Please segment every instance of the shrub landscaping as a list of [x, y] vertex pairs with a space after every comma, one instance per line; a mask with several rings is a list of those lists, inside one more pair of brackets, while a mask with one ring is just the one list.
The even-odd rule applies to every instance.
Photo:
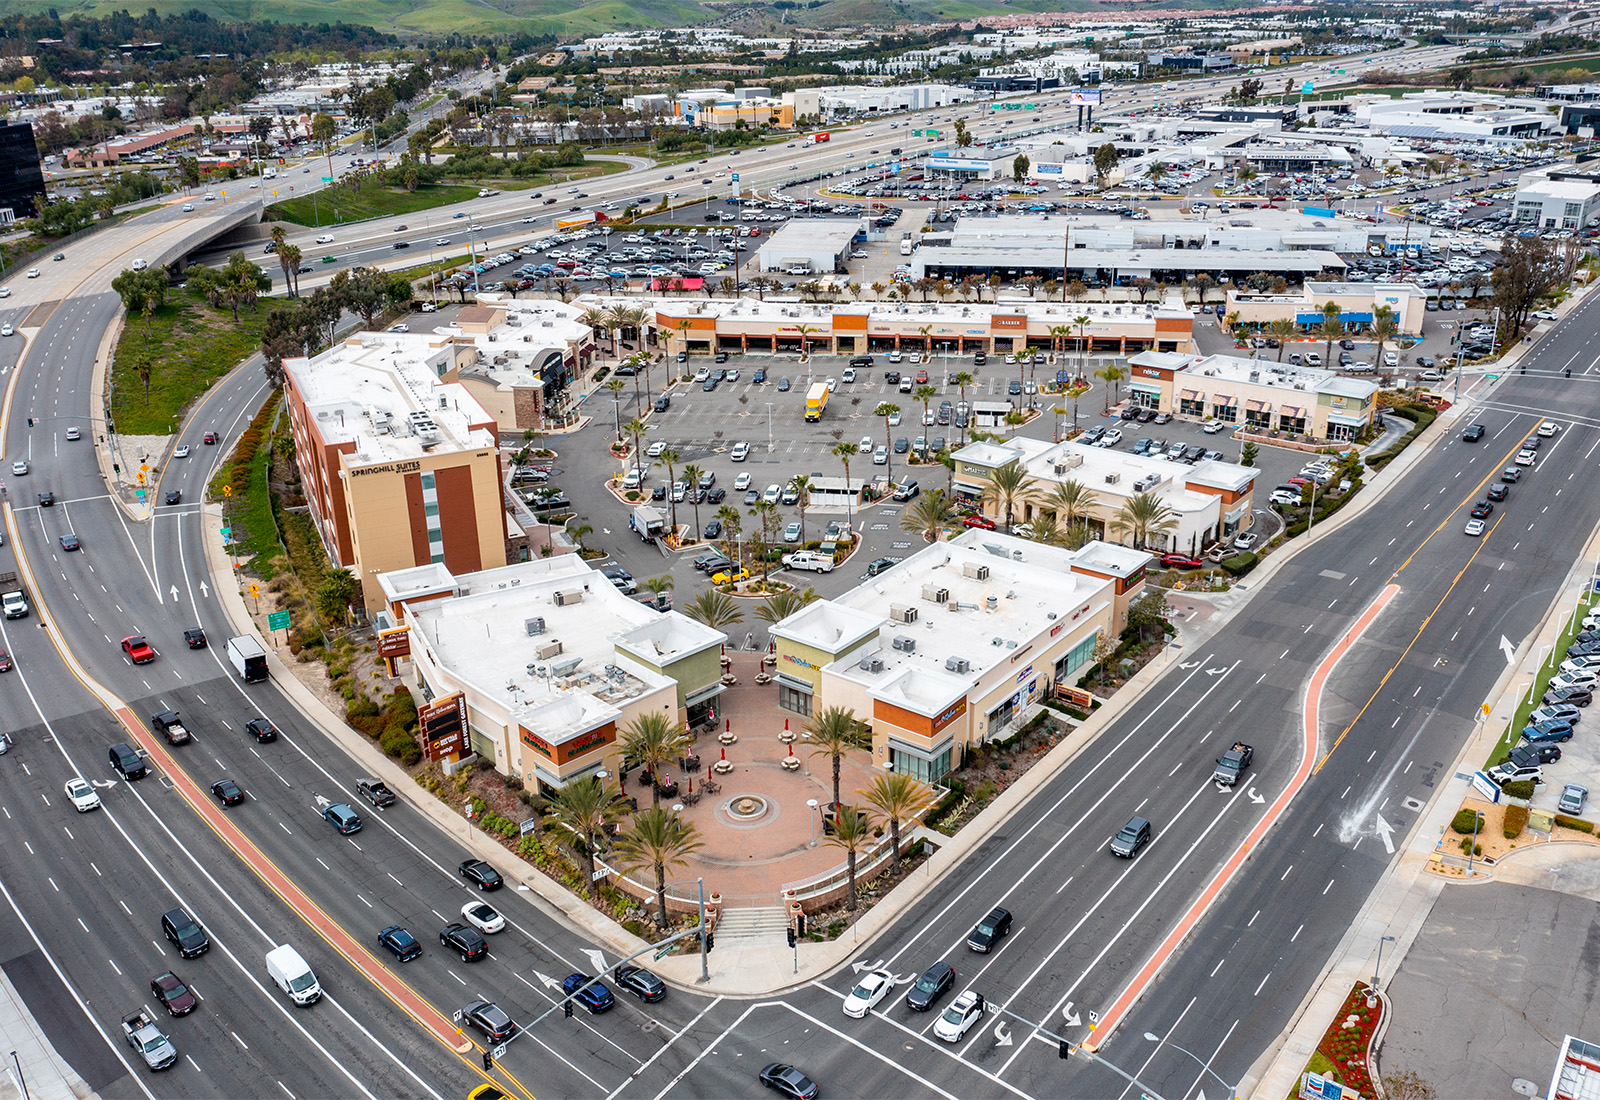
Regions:
[[1328, 1073], [1334, 1080], [1366, 1097], [1375, 1095], [1368, 1067], [1368, 1052], [1384, 1008], [1381, 1000], [1372, 1008], [1367, 1007], [1365, 984], [1359, 983], [1353, 987], [1331, 1026], [1318, 1045], [1317, 1052], [1325, 1058], [1330, 1067]]

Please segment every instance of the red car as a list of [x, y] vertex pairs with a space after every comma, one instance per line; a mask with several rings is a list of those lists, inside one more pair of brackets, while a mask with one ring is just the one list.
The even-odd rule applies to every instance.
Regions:
[[193, 1011], [198, 1006], [198, 998], [175, 974], [169, 971], [154, 978], [150, 984], [152, 994], [173, 1017], [185, 1015]]
[[203, 440], [204, 444], [213, 445], [218, 442], [218, 433], [214, 431], [208, 431], [204, 433]]
[[134, 635], [123, 639], [121, 643], [122, 648], [132, 663], [137, 664], [153, 662], [156, 658], [156, 653], [143, 636]]
[[995, 522], [980, 514], [977, 514], [966, 517], [963, 521], [963, 525], [968, 528], [978, 528], [986, 530], [995, 530], [997, 526]]
[[1176, 569], [1190, 569], [1202, 567], [1202, 561], [1197, 558], [1182, 554], [1172, 553], [1161, 556], [1160, 560], [1162, 567]]
[[929, 382], [929, 376], [927, 370], [920, 370], [916, 373], [915, 380], [916, 384], [925, 384]]
[[12, 659], [6, 651], [0, 649], [0, 673], [10, 671], [12, 667]]

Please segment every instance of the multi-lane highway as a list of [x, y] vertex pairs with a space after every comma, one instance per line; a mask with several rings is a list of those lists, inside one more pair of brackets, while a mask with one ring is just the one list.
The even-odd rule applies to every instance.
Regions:
[[[704, 998], [680, 989], [657, 1007], [626, 1000], [609, 1016], [547, 1022], [510, 1046], [501, 1080], [537, 1096], [718, 1096], [750, 1093], [755, 1069], [772, 1058], [801, 1062], [834, 1095], [1117, 1095], [1124, 1083], [1082, 1060], [1060, 1063], [1052, 1033], [1087, 1042], [1167, 1097], [1195, 1095], [1206, 1071], [1173, 1048], [1144, 1042], [1148, 1030], [1202, 1056], [1229, 1083], [1248, 1078], [1295, 1009], [1450, 765], [1503, 661], [1498, 638], [1527, 635], [1588, 536], [1599, 490], [1585, 475], [1600, 440], [1591, 306], [1582, 304], [1526, 360], [1531, 373], [1501, 379], [1481, 414], [1491, 438], [1473, 446], [1449, 431], [1380, 502], [1318, 537], [1258, 586], [1231, 623], [1195, 647], [996, 835], [950, 872], [935, 901], [908, 914], [862, 953], [907, 977], [944, 958], [993, 1007], [959, 1045], [932, 1039], [932, 1018], [889, 1001], [862, 1022], [838, 1012], [853, 971], [759, 1002]], [[464, 963], [438, 948], [438, 931], [472, 896], [454, 870], [469, 848], [404, 801], [345, 838], [320, 818], [322, 801], [359, 802], [353, 782], [363, 769], [273, 683], [243, 687], [214, 649], [185, 649], [182, 629], [199, 624], [218, 646], [228, 633], [206, 544], [216, 525], [200, 506], [205, 483], [266, 394], [259, 370], [239, 370], [205, 396], [178, 434], [190, 457], [158, 460], [158, 494], [180, 488], [182, 504], [125, 508], [103, 483], [94, 382], [101, 335], [119, 307], [108, 283], [130, 258], [190, 230], [196, 217], [170, 207], [88, 241], [4, 303], [29, 340], [21, 362], [4, 362], [6, 459], [29, 458], [28, 474], [6, 477], [4, 569], [21, 570], [38, 605], [32, 617], [0, 624], [15, 670], [0, 677], [15, 747], [0, 759], [0, 807], [16, 837], [0, 856], [0, 962], [71, 1063], [103, 1094], [458, 1095], [483, 1078], [476, 1048], [462, 1052], [435, 1022], [480, 995], [527, 1021], [560, 996], [547, 981], [593, 965], [587, 940], [515, 889], [492, 896], [512, 922], [482, 962]], [[1388, 600], [1325, 683], [1314, 775], [1181, 943], [1163, 944], [1274, 805], [1305, 758], [1302, 705], [1314, 668], [1385, 593]], [[180, 1048], [180, 1066], [152, 1080], [115, 1033], [120, 1016], [150, 1002], [148, 979], [171, 967], [203, 996], [199, 1013], [163, 1023]], [[151, 778], [127, 784], [106, 767], [107, 745], [126, 737], [115, 707], [137, 722], [161, 708], [179, 709], [197, 738], [170, 748], [141, 733], [157, 765]], [[1543, 416], [1563, 424], [1480, 540], [1463, 536], [1464, 512]], [[290, 941], [312, 962], [329, 995], [312, 1010], [295, 1010], [265, 977], [263, 953]], [[215, 946], [201, 959], [180, 960], [159, 933], [159, 914], [180, 904], [203, 919]], [[1212, 759], [1238, 735], [1258, 748], [1250, 782], [1225, 793], [1208, 781]], [[995, 903], [1013, 909], [1017, 926], [994, 954], [969, 954], [966, 932]], [[1131, 862], [1109, 856], [1105, 841], [1135, 811], [1155, 822], [1155, 841]], [[378, 928], [403, 923], [425, 944], [424, 957], [401, 967], [376, 946]], [[588, 184], [593, 202], [661, 186], [655, 169]], [[61, 793], [72, 774], [99, 782], [103, 810], [76, 815]], [[250, 792], [244, 804], [222, 811], [205, 794], [224, 775]], [[151, 638], [159, 660], [134, 667], [118, 643], [135, 632]], [[777, 148], [739, 158], [776, 178], [793, 154]], [[257, 743], [243, 725], [264, 715], [282, 731], [277, 742]], [[1118, 1006], [1152, 958], [1165, 963], [1137, 1000]], [[479, 212], [525, 210], [526, 198], [498, 196]], [[830, 157], [886, 137], [843, 135]], [[1117, 1023], [1109, 1039], [1089, 1027], [1096, 1017]]]

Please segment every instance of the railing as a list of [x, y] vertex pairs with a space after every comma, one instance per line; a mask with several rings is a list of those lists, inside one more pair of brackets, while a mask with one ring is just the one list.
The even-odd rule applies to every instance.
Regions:
[[[794, 891], [796, 897], [802, 900], [815, 897], [828, 892], [849, 880], [848, 860], [834, 870], [811, 878], [783, 884], [782, 891]], [[886, 827], [880, 842], [867, 852], [858, 856], [855, 877], [858, 882], [869, 877], [891, 858], [893, 845], [891, 835]]]

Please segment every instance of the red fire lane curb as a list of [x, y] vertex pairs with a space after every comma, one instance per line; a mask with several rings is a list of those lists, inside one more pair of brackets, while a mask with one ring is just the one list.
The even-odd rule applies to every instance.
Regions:
[[1401, 589], [1392, 583], [1384, 588], [1314, 671], [1307, 686], [1303, 708], [1303, 738], [1302, 755], [1293, 778], [1221, 868], [1098, 1023], [1092, 1026], [1090, 1039], [1081, 1044], [1085, 1050], [1096, 1050], [1141, 996], [1232, 879], [1257, 844], [1276, 823], [1313, 772], [1320, 735], [1319, 711], [1322, 693], [1332, 670]]
[[174, 785], [212, 829], [251, 869], [326, 941], [390, 999], [459, 1056], [473, 1049], [473, 1044], [463, 1038], [453, 1023], [380, 963], [378, 959], [327, 914], [247, 838], [230, 819], [180, 767], [126, 706], [119, 705], [114, 710], [122, 725], [160, 766]]

